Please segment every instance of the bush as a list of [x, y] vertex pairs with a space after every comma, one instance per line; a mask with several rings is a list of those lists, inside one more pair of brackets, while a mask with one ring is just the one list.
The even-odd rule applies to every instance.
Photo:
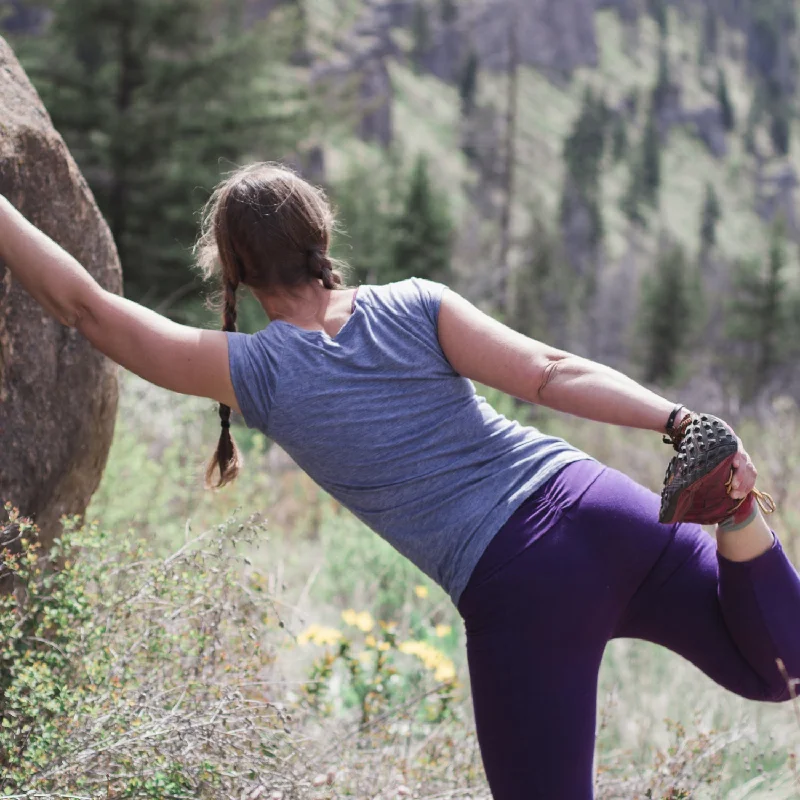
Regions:
[[257, 572], [242, 573], [242, 558], [234, 554], [238, 540], [249, 541], [260, 526], [255, 519], [237, 523], [233, 518], [193, 539], [167, 558], [153, 557], [147, 542], [131, 533], [114, 541], [92, 524], [80, 527], [75, 519], [65, 519], [63, 533], [47, 554], [41, 553], [36, 528], [8, 504], [9, 521], [3, 538], [15, 538], [20, 553], [6, 557], [2, 575], [14, 588], [0, 602], [0, 792], [102, 792], [117, 798], [216, 797], [244, 786], [258, 786], [279, 754], [289, 746], [284, 711], [256, 679], [269, 673], [275, 649], [265, 645], [264, 634], [282, 625], [266, 597]]

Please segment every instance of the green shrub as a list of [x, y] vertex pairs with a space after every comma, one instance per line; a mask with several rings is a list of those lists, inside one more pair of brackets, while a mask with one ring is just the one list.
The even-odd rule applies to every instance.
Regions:
[[262, 527], [256, 519], [241, 522], [231, 519], [189, 541], [167, 558], [154, 557], [146, 540], [129, 533], [114, 540], [94, 525], [78, 526], [76, 519], [65, 519], [63, 533], [48, 553], [42, 554], [35, 527], [9, 505], [5, 539], [17, 538], [19, 554], [7, 556], [1, 570], [14, 590], [0, 599], [0, 793], [71, 792], [114, 798], [219, 797], [231, 790], [259, 786], [279, 753], [290, 745], [283, 708], [263, 687], [274, 659], [275, 647], [264, 639], [269, 631], [287, 640], [257, 572], [243, 570], [243, 558], [235, 552], [240, 541], [252, 544], [252, 535]]

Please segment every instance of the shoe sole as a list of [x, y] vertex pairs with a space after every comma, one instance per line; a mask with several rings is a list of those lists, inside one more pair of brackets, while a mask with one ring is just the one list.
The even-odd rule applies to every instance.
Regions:
[[[660, 523], [669, 524], [680, 521], [692, 504], [693, 489], [700, 480], [707, 478], [717, 478], [727, 480], [733, 459], [738, 449], [738, 442], [728, 429], [715, 419], [702, 416], [699, 429], [694, 425], [689, 428], [678, 455], [672, 461], [665, 477], [659, 519]], [[675, 459], [682, 461], [689, 457], [694, 461], [676, 480], [672, 478]]]

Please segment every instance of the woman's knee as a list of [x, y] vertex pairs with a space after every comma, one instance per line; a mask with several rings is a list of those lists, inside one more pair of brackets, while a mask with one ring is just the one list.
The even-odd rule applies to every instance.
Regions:
[[800, 693], [800, 680], [789, 678], [782, 674], [777, 674], [768, 679], [759, 676], [751, 680], [744, 681], [739, 685], [731, 685], [727, 686], [733, 693], [745, 699], [761, 702], [776, 703], [788, 702], [797, 698]]
[[779, 676], [770, 682], [768, 696], [764, 699], [768, 702], [777, 703], [783, 703], [793, 701], [800, 703], [798, 697], [800, 694], [800, 678], [789, 676], [785, 669], [782, 662], [779, 663]]

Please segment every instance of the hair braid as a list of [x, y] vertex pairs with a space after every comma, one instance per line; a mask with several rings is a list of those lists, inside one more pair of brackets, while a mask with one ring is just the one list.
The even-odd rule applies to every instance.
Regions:
[[[208, 464], [205, 478], [207, 488], [218, 488], [237, 478], [241, 465], [241, 456], [230, 432], [231, 407], [220, 402], [219, 411], [221, 430], [217, 450]], [[236, 293], [239, 283], [239, 275], [224, 281], [223, 331], [230, 332], [236, 332], [237, 313], [236, 302]], [[218, 468], [219, 474], [215, 484], [214, 480], [214, 473]]]
[[311, 275], [321, 279], [325, 288], [331, 290], [342, 284], [342, 277], [334, 271], [332, 263], [327, 254], [318, 248], [311, 248], [308, 252], [308, 268]]
[[[220, 276], [219, 290], [213, 294], [220, 300], [223, 330], [230, 333], [236, 331], [236, 292], [239, 285], [267, 295], [284, 289], [291, 296], [297, 288], [320, 283], [328, 290], [345, 288], [346, 265], [329, 254], [335, 219], [324, 190], [311, 184], [284, 164], [259, 162], [235, 170], [216, 186], [203, 211], [200, 235], [194, 249], [198, 265], [207, 278]], [[221, 486], [235, 478], [241, 466], [240, 456], [230, 435], [231, 408], [220, 404], [219, 415], [222, 429], [216, 454], [210, 461], [206, 473], [206, 486]]]

